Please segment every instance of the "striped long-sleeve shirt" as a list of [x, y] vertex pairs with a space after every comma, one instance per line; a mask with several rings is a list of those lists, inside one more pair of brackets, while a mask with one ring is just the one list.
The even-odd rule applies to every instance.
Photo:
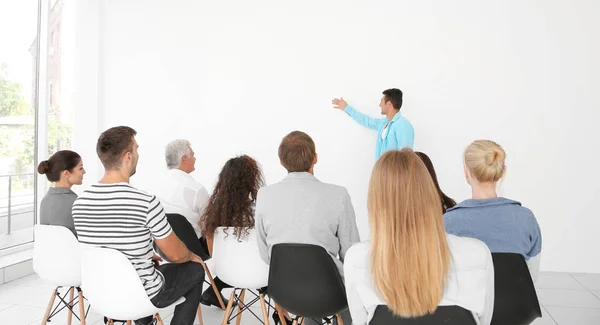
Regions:
[[154, 195], [149, 195], [133, 187], [127, 183], [117, 183], [113, 184], [95, 184], [79, 196], [73, 206], [73, 219], [80, 243], [114, 249], [126, 255], [136, 270], [147, 293], [150, 298], [154, 297], [162, 288], [164, 284], [164, 276], [155, 269], [152, 259], [154, 253], [152, 245], [153, 238], [158, 239], [167, 237], [172, 231], [159, 200]]

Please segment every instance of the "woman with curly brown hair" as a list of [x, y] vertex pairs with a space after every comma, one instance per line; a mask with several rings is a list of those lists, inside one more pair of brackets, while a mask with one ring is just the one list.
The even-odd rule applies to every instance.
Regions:
[[[217, 227], [226, 227], [224, 232], [235, 236], [239, 239], [244, 239], [249, 229], [254, 227], [254, 213], [256, 197], [259, 189], [264, 185], [264, 178], [259, 164], [252, 158], [246, 155], [242, 155], [231, 159], [227, 161], [219, 175], [217, 183], [200, 219], [199, 226], [209, 254], [212, 254], [213, 238]], [[210, 287], [202, 294], [201, 304], [219, 306], [215, 293]], [[221, 281], [214, 279], [219, 290], [228, 286]]]

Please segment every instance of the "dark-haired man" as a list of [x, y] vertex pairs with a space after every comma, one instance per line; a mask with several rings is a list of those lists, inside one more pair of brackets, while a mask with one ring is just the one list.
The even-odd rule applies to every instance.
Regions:
[[335, 108], [344, 111], [358, 123], [368, 128], [373, 129], [378, 131], [375, 156], [376, 160], [384, 153], [389, 150], [400, 150], [406, 147], [413, 149], [414, 137], [414, 130], [410, 122], [399, 113], [403, 102], [403, 94], [401, 90], [393, 88], [384, 91], [380, 102], [381, 114], [387, 116], [384, 118], [373, 118], [362, 113], [349, 106], [343, 98], [336, 98], [331, 101]]
[[[200, 257], [189, 251], [172, 230], [168, 222], [162, 206], [156, 196], [147, 194], [135, 188], [129, 184], [130, 177], [135, 174], [139, 156], [137, 143], [135, 139], [136, 131], [129, 127], [120, 126], [108, 129], [101, 134], [97, 143], [97, 154], [105, 169], [104, 177], [76, 199], [72, 210], [74, 222], [79, 241], [84, 244], [115, 249], [124, 254], [135, 268], [148, 296], [153, 304], [159, 308], [167, 307], [183, 296], [186, 300], [175, 308], [172, 324], [193, 325], [202, 292], [202, 285], [204, 278], [204, 270]], [[161, 260], [154, 253], [152, 244], [153, 240], [172, 263], [155, 266], [155, 260]], [[136, 325], [146, 325], [153, 323], [153, 317], [149, 316], [135, 321]]]
[[[313, 140], [308, 134], [295, 130], [283, 138], [278, 150], [280, 162], [288, 172], [288, 176], [280, 182], [261, 188], [257, 196], [255, 219], [255, 226], [258, 236], [258, 245], [261, 256], [266, 263], [270, 262], [271, 250], [274, 245], [282, 243], [303, 243], [321, 246], [328, 252], [338, 268], [339, 272], [343, 277], [343, 261], [347, 251], [351, 245], [360, 241], [354, 211], [349, 193], [344, 187], [321, 182], [314, 175], [314, 167], [317, 162], [318, 158]], [[345, 324], [352, 324], [348, 310], [341, 313]], [[317, 324], [313, 319], [306, 319], [304, 324]]]

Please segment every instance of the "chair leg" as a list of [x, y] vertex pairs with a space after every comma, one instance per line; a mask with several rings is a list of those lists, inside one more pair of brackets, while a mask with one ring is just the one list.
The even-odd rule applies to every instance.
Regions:
[[155, 316], [158, 325], [164, 325], [164, 324], [161, 317], [159, 313], [156, 313]]
[[269, 325], [269, 316], [267, 311], [266, 304], [264, 296], [264, 294], [260, 294], [259, 296], [260, 300], [262, 313], [264, 322], [264, 325]]
[[287, 324], [286, 317], [287, 315], [289, 318], [289, 314], [280, 307], [279, 305], [275, 304], [276, 312], [277, 310], [280, 320], [280, 321], [282, 325]]
[[69, 300], [68, 321], [68, 325], [71, 325], [72, 323], [73, 310], [72, 312], [73, 305], [74, 293], [75, 288], [73, 287], [70, 288]]
[[225, 310], [226, 308], [226, 306], [223, 301], [220, 293], [215, 283], [211, 273], [207, 266], [204, 264], [202, 264], [204, 268], [205, 272], [209, 279], [212, 287], [218, 300], [221, 307], [221, 309]]
[[238, 307], [238, 314], [237, 316], [236, 325], [240, 325], [241, 323], [242, 313], [242, 309], [244, 306], [244, 300], [246, 289], [242, 289], [239, 300]]
[[130, 320], [129, 319], [126, 323], [126, 325], [132, 325], [132, 321]]
[[200, 303], [197, 310], [197, 316], [199, 321], [199, 325], [203, 325], [203, 319], [201, 305]]
[[229, 319], [233, 305], [235, 294], [235, 289], [234, 289], [231, 294], [229, 302], [227, 306], [223, 320], [222, 325], [227, 325], [229, 321]]
[[44, 325], [47, 323], [56, 297], [58, 288], [56, 288], [52, 293], [46, 312], [41, 324]]
[[82, 325], [86, 325], [86, 318], [84, 301], [83, 294], [80, 288], [77, 288], [78, 292], [78, 300], [80, 315], [80, 324]]
[[341, 315], [342, 314], [336, 314], [336, 318], [337, 318], [338, 325], [344, 325]]

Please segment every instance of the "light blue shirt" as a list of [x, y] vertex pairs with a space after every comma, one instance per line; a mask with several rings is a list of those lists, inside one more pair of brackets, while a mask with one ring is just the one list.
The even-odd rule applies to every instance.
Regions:
[[[414, 129], [410, 122], [398, 112], [390, 122], [387, 117], [381, 118], [373, 118], [358, 111], [348, 105], [343, 111], [360, 124], [368, 128], [379, 131], [376, 144], [376, 151], [375, 156], [376, 160], [387, 151], [392, 150], [400, 150], [406, 147], [413, 149], [414, 139]], [[386, 131], [385, 129], [386, 125], [388, 126]]]
[[489, 199], [470, 199], [462, 202], [447, 211], [444, 218], [446, 232], [454, 235], [479, 239], [487, 245], [492, 253], [515, 253], [520, 254], [527, 260], [540, 254], [542, 249], [542, 238], [540, 228], [534, 215], [530, 210], [522, 206], [519, 202], [500, 197]]

